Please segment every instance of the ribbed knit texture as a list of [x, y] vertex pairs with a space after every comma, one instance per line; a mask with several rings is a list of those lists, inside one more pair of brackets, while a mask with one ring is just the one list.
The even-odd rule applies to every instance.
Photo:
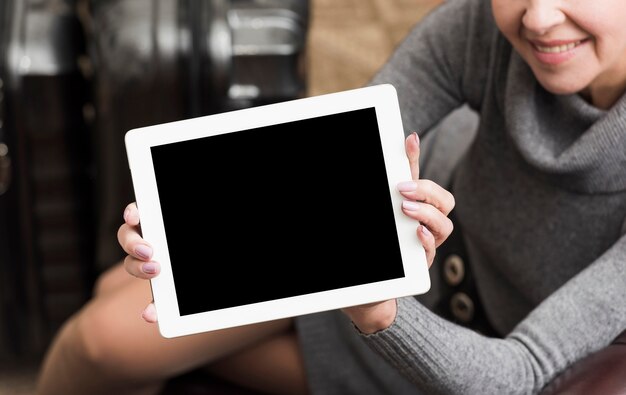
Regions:
[[[607, 111], [598, 110], [577, 95], [554, 96], [540, 86], [527, 66], [496, 29], [488, 0], [451, 0], [438, 7], [415, 28], [371, 83], [392, 83], [398, 91], [405, 130], [426, 133], [449, 113], [465, 103], [478, 112], [481, 120], [476, 138], [456, 171], [452, 187], [457, 202], [456, 215], [461, 224], [482, 301], [490, 321], [503, 338], [488, 338], [438, 317], [412, 297], [399, 300], [397, 318], [390, 328], [361, 339], [414, 386], [405, 393], [442, 394], [534, 394], [573, 362], [609, 344], [626, 326], [626, 95]], [[319, 335], [308, 340], [306, 330], [301, 335], [305, 352], [315, 342], [341, 342], [342, 336]], [[308, 367], [333, 363], [319, 356], [306, 358]], [[312, 386], [320, 393], [339, 393], [319, 383]], [[313, 373], [311, 381], [324, 381], [323, 375]], [[308, 327], [314, 327], [315, 317], [307, 317]], [[361, 375], [355, 363], [352, 375]]]

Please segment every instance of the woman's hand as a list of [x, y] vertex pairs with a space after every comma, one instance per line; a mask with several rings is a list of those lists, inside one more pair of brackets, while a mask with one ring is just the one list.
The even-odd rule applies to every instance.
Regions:
[[[152, 247], [144, 240], [140, 234], [140, 228], [139, 213], [135, 203], [131, 203], [126, 208], [123, 215], [124, 223], [120, 227], [117, 234], [118, 242], [127, 254], [128, 254], [124, 260], [124, 264], [126, 271], [137, 278], [146, 279], [150, 279], [158, 275], [160, 269], [160, 265], [151, 259], [153, 254]], [[142, 314], [143, 319], [151, 324], [157, 321], [156, 311], [153, 303], [150, 303], [144, 310]]]
[[402, 204], [403, 213], [421, 223], [417, 229], [417, 234], [425, 250], [428, 266], [432, 266], [436, 250], [451, 234], [453, 229], [453, 223], [447, 216], [455, 206], [455, 200], [452, 194], [431, 180], [420, 179], [419, 159], [420, 153], [419, 138], [415, 132], [405, 139], [405, 148], [411, 169], [412, 181], [400, 182], [397, 187], [399, 191], [405, 199]]
[[[419, 159], [420, 149], [418, 136], [414, 133], [407, 137], [405, 141], [406, 152], [410, 165], [412, 180], [398, 184], [398, 189], [405, 199], [402, 205], [404, 214], [418, 221], [417, 235], [425, 250], [428, 266], [432, 265], [437, 247], [451, 234], [453, 227], [452, 223], [447, 216], [454, 207], [454, 197], [447, 191], [432, 181], [419, 179]], [[137, 278], [150, 279], [158, 275], [160, 268], [159, 264], [151, 259], [153, 254], [152, 247], [140, 236], [140, 227], [139, 214], [135, 203], [130, 203], [124, 211], [124, 222], [118, 230], [118, 242], [128, 255], [124, 261], [126, 271]], [[342, 309], [363, 333], [372, 333], [386, 328], [394, 321], [396, 314], [396, 300], [385, 301]], [[156, 310], [151, 302], [143, 312], [142, 316], [145, 321], [152, 323], [157, 321]]]
[[[405, 139], [405, 148], [411, 170], [412, 180], [399, 183], [397, 187], [399, 191], [405, 199], [402, 204], [402, 210], [404, 214], [420, 222], [417, 228], [417, 235], [425, 250], [428, 267], [432, 265], [437, 248], [448, 238], [454, 228], [452, 222], [447, 216], [454, 207], [455, 203], [453, 195], [432, 181], [419, 178], [419, 157], [420, 153], [419, 138], [415, 132]], [[370, 334], [388, 328], [393, 322], [397, 312], [396, 299], [352, 307], [342, 309], [362, 333]]]

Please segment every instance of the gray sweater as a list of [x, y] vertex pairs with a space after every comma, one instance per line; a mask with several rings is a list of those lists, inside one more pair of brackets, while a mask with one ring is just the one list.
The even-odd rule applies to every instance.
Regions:
[[490, 322], [504, 338], [488, 338], [438, 317], [412, 297], [398, 300], [398, 316], [390, 328], [364, 338], [367, 343], [422, 391], [431, 394], [534, 394], [570, 364], [610, 343], [626, 326], [626, 99], [625, 95], [607, 112], [593, 107], [577, 95], [555, 96], [540, 87], [529, 68], [498, 32], [487, 0], [451, 0], [436, 8], [410, 34], [371, 83], [391, 83], [398, 89], [405, 130], [427, 131], [454, 109], [466, 103], [480, 114], [480, 123], [476, 138], [458, 168], [453, 183], [457, 204], [455, 213], [462, 226], [480, 296]]

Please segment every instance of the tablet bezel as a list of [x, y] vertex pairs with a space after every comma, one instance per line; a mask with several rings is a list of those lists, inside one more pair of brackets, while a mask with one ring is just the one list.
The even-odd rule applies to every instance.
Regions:
[[[150, 281], [161, 335], [168, 338], [319, 312], [395, 298], [426, 293], [430, 287], [430, 280], [424, 251], [416, 234], [417, 222], [408, 218], [401, 210], [402, 197], [395, 186], [400, 182], [411, 179], [409, 164], [404, 151], [404, 134], [396, 90], [392, 85], [383, 84], [216, 114], [129, 130], [124, 137], [137, 205], [140, 212], [142, 235], [154, 248], [153, 259], [161, 264], [161, 273]], [[159, 198], [150, 147], [311, 118], [372, 107], [375, 109], [382, 148], [405, 277], [355, 286], [187, 315], [180, 316]]]

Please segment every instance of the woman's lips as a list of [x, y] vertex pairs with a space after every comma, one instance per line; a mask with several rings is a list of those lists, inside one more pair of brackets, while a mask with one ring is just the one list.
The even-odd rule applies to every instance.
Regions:
[[556, 40], [545, 42], [546, 41], [530, 40], [530, 41], [534, 56], [542, 63], [549, 65], [557, 65], [567, 61], [574, 57], [579, 47], [585, 43], [588, 39], [581, 39], [579, 40]]

